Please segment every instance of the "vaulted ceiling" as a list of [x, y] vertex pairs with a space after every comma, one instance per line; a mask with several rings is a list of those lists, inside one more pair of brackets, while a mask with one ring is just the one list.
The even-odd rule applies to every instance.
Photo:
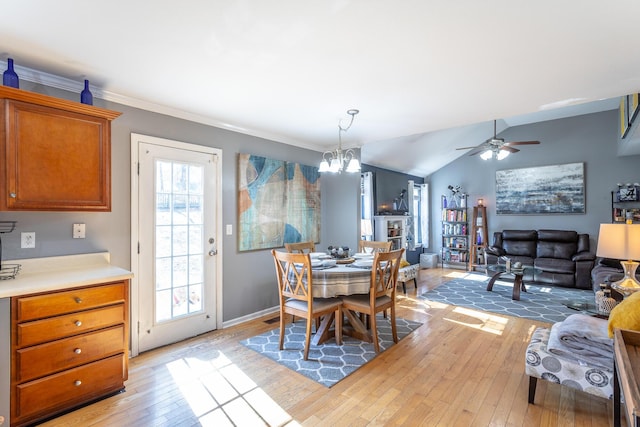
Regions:
[[[493, 135], [492, 119], [500, 119], [499, 128], [566, 115], [615, 108], [617, 101], [605, 100], [640, 91], [640, 55], [636, 54], [637, 26], [634, 18], [640, 16], [640, 2], [633, 0], [514, 1], [510, 0], [417, 0], [395, 1], [371, 0], [196, 0], [181, 2], [170, 0], [89, 2], [78, 0], [23, 0], [3, 3], [0, 15], [0, 59], [13, 58], [26, 78], [32, 69], [80, 82], [87, 77], [100, 97], [302, 147], [323, 151], [337, 147], [339, 120], [347, 120], [346, 109], [355, 108], [361, 110], [349, 132], [343, 135], [343, 145], [362, 147], [362, 162], [423, 177], [464, 153], [454, 149], [478, 144]], [[390, 154], [401, 148], [405, 154], [402, 161]]]

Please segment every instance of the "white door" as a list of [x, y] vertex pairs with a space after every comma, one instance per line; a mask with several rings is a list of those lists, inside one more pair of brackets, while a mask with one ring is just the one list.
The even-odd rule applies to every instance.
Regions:
[[172, 142], [138, 135], [137, 148], [138, 168], [138, 220], [137, 224], [139, 240], [137, 257], [138, 317], [137, 333], [138, 339], [137, 351], [144, 351], [216, 329], [217, 325], [217, 270], [219, 266], [217, 251], [220, 247], [217, 240], [219, 191], [218, 157], [212, 148]]

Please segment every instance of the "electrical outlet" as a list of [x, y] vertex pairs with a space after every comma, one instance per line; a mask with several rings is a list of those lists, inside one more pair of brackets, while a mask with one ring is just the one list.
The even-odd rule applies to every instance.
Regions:
[[35, 248], [35, 232], [22, 232], [21, 235], [21, 248]]
[[83, 223], [76, 223], [78, 224], [73, 224], [73, 233], [72, 235], [74, 239], [83, 239], [86, 237], [85, 234], [85, 224]]

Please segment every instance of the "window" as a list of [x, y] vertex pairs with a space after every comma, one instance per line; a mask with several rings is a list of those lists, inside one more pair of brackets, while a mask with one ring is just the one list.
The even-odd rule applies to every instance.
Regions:
[[373, 204], [373, 172], [365, 172], [361, 174], [361, 217], [360, 232], [362, 240], [373, 240], [373, 211], [374, 213]]
[[416, 184], [411, 180], [409, 180], [409, 189], [412, 196], [412, 201], [409, 206], [410, 220], [412, 223], [412, 232], [407, 238], [411, 237], [411, 241], [408, 241], [409, 250], [420, 247], [424, 248], [429, 246], [429, 211], [428, 202], [429, 198], [428, 189], [428, 184]]

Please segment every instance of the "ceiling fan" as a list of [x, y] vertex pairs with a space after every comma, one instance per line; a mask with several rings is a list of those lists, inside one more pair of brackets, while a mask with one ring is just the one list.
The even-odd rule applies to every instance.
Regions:
[[525, 141], [507, 142], [502, 138], [497, 138], [496, 123], [498, 122], [494, 119], [494, 136], [477, 146], [473, 147], [464, 147], [456, 149], [458, 150], [463, 150], [472, 149], [468, 154], [471, 156], [481, 153], [481, 157], [485, 160], [492, 158], [496, 158], [499, 160], [503, 159], [511, 153], [515, 153], [521, 150], [512, 147], [518, 145], [529, 145], [540, 144], [540, 141]]

